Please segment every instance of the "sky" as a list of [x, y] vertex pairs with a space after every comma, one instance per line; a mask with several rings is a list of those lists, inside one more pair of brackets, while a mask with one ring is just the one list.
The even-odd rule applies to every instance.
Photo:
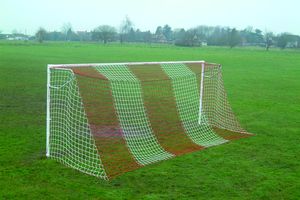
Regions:
[[243, 29], [250, 25], [263, 31], [272, 31], [276, 33], [287, 32], [300, 35], [300, 0], [294, 0], [209, 0], [116, 0], [86, 0], [82, 1], [78, 0], [0, 0], [0, 31], [3, 33], [11, 33], [15, 30], [22, 33], [29, 34], [34, 34], [40, 26], [49, 31], [60, 31], [64, 23], [71, 23], [74, 30], [84, 31], [85, 30], [89, 31], [100, 25], [108, 24], [119, 28], [122, 21], [127, 15], [133, 23], [134, 27], [144, 31], [148, 30], [155, 31], [157, 26], [167, 24], [174, 28], [191, 28], [198, 25], [223, 26], [228, 26], [233, 28]]

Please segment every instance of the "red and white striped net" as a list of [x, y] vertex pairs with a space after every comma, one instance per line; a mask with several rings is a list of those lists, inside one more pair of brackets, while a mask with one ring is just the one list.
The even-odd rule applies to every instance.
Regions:
[[[50, 117], [50, 132], [49, 151], [50, 157], [58, 160], [71, 167], [92, 175], [105, 179], [111, 178], [128, 171], [136, 169], [142, 166], [215, 145], [221, 144], [233, 139], [245, 137], [249, 135], [239, 124], [228, 102], [222, 79], [222, 73], [220, 65], [200, 62], [169, 63], [141, 64], [113, 64], [76, 67], [70, 66], [62, 68], [50, 68]], [[202, 103], [202, 108], [198, 106]]]

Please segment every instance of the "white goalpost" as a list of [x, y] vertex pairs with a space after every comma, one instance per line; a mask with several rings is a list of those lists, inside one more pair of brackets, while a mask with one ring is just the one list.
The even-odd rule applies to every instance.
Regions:
[[168, 61], [166, 62], [139, 62], [117, 63], [65, 64], [48, 64], [47, 69], [47, 99], [46, 132], [46, 156], [58, 160], [66, 165], [88, 174], [102, 178], [107, 180], [125, 172], [156, 162], [171, 158], [175, 156], [228, 142], [230, 140], [245, 137], [249, 135], [240, 125], [229, 105], [223, 83], [221, 65], [202, 61]]
[[198, 119], [199, 126], [201, 123], [202, 106], [203, 88], [204, 70], [204, 64], [206, 63], [202, 62], [201, 65], [201, 76], [200, 91], [199, 106], [199, 121]]
[[51, 67], [47, 66], [47, 87], [46, 106], [46, 156], [49, 157], [50, 155], [50, 68]]

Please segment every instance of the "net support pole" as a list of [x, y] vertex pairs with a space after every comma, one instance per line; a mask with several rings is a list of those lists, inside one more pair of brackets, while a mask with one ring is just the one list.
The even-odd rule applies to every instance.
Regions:
[[47, 97], [46, 106], [46, 156], [49, 157], [50, 155], [50, 68], [51, 67], [47, 66], [47, 95], [46, 99]]
[[203, 86], [204, 74], [205, 62], [201, 63], [201, 75], [200, 90], [199, 105], [199, 115], [198, 124], [201, 124], [202, 113], [202, 109], [203, 93]]

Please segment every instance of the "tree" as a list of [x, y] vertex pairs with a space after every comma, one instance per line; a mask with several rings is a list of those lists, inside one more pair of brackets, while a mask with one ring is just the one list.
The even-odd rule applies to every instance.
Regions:
[[110, 41], [112, 41], [114, 40], [117, 33], [115, 28], [111, 26], [107, 25], [102, 25], [100, 26], [99, 26], [92, 31], [92, 40], [99, 41], [103, 41], [104, 45], [105, 44]]
[[213, 45], [222, 46], [228, 45], [229, 41], [228, 43], [230, 29], [227, 27], [223, 27], [218, 26], [214, 27], [208, 27], [205, 36], [207, 38], [207, 42], [209, 45]]
[[278, 47], [282, 48], [280, 49], [285, 49], [287, 46], [289, 42], [293, 42], [293, 35], [287, 33], [283, 33], [279, 35], [278, 38], [277, 43]]
[[128, 35], [128, 34], [133, 27], [133, 23], [132, 22], [127, 15], [124, 20], [122, 22], [120, 28], [120, 41], [122, 44], [125, 40], [126, 42], [126, 35]]
[[229, 38], [228, 42], [231, 49], [232, 48], [238, 45], [239, 43], [240, 45], [241, 39], [241, 38], [238, 31], [234, 28], [231, 30], [230, 30], [229, 34]]
[[136, 40], [136, 33], [134, 29], [132, 28], [131, 28], [127, 36], [127, 41], [131, 42], [135, 42]]
[[47, 33], [45, 29], [41, 27], [40, 27], [36, 33], [35, 35], [37, 40], [38, 40], [38, 42], [42, 43], [45, 38]]
[[162, 28], [162, 33], [168, 41], [171, 41], [172, 39], [172, 31], [171, 27], [167, 24]]
[[183, 29], [178, 29], [174, 31], [175, 45], [182, 46], [200, 46], [200, 39], [197, 34], [197, 29], [193, 28], [186, 31]]
[[62, 32], [52, 31], [54, 32], [47, 32], [45, 40], [46, 38], [46, 40], [55, 41], [61, 41], [65, 40], [65, 38], [64, 34], [60, 33]]
[[175, 45], [182, 46], [187, 46], [186, 43], [185, 36], [186, 38], [186, 33], [185, 29], [181, 28], [183, 29], [177, 29], [174, 31]]
[[143, 41], [149, 43], [149, 45], [152, 41], [152, 35], [150, 31], [149, 30], [145, 32], [141, 32], [143, 33]]
[[259, 29], [255, 29], [255, 43], [263, 43], [264, 39], [262, 31]]
[[144, 42], [143, 39], [143, 32], [140, 31], [140, 29], [137, 29], [134, 33], [134, 40], [137, 42]]
[[85, 31], [77, 31], [78, 39], [81, 41], [90, 41], [91, 39], [91, 32]]
[[208, 38], [212, 33], [212, 27], [204, 26], [196, 26], [198, 27], [194, 28], [196, 32], [197, 37], [200, 43], [201, 42], [207, 42]]
[[160, 26], [159, 26], [156, 28], [155, 35], [162, 35], [163, 33], [162, 27]]
[[269, 48], [273, 45], [273, 40], [274, 34], [272, 32], [266, 31], [264, 35], [264, 40], [266, 49], [268, 52]]
[[193, 28], [191, 29], [190, 29], [186, 32], [185, 37], [185, 41], [187, 46], [200, 46], [200, 39], [197, 33], [197, 29]]
[[73, 34], [73, 32], [71, 28], [69, 28], [66, 34], [66, 40], [69, 41], [70, 41]]
[[71, 40], [72, 32], [73, 34], [72, 27], [71, 23], [64, 23], [61, 29], [62, 33], [65, 35], [65, 39], [66, 41]]
[[160, 26], [158, 26], [155, 33], [155, 38], [156, 42], [162, 43], [166, 41], [166, 38], [163, 33], [163, 28]]

